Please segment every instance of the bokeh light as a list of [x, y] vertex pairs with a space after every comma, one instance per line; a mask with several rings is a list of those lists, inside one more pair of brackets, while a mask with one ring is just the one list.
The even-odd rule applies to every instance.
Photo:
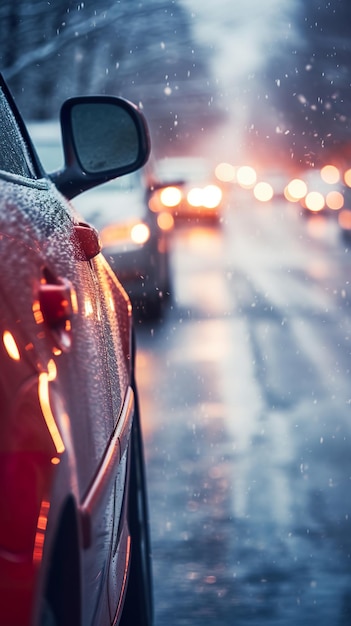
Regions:
[[20, 360], [20, 355], [18, 347], [14, 337], [10, 331], [6, 330], [5, 330], [3, 334], [3, 342], [5, 347], [8, 354], [13, 360], [18, 361]]
[[204, 207], [209, 208], [216, 208], [220, 203], [222, 199], [222, 190], [216, 185], [207, 185], [203, 190], [203, 201], [202, 203]]
[[250, 188], [254, 187], [257, 179], [257, 175], [255, 169], [250, 166], [241, 166], [237, 169], [236, 176], [238, 184], [244, 188]]
[[337, 167], [333, 165], [327, 165], [322, 168], [320, 172], [322, 180], [327, 183], [330, 184], [334, 184], [340, 181], [340, 173]]
[[338, 221], [340, 226], [345, 230], [350, 230], [351, 232], [351, 211], [346, 209], [344, 209], [339, 212], [338, 217]]
[[305, 202], [306, 206], [310, 211], [314, 212], [318, 212], [322, 210], [324, 208], [325, 204], [324, 195], [317, 191], [312, 191], [307, 194], [305, 198]]
[[347, 186], [351, 187], [351, 168], [347, 170], [346, 170], [344, 174], [344, 181]]
[[172, 215], [168, 212], [165, 211], [161, 212], [157, 215], [157, 222], [160, 228], [165, 231], [169, 231], [173, 229], [174, 225], [174, 219]]
[[232, 165], [228, 163], [224, 162], [222, 162], [217, 165], [215, 169], [215, 174], [218, 180], [222, 181], [223, 182], [231, 182], [235, 181], [236, 175], [236, 168]]
[[182, 194], [181, 190], [177, 187], [173, 186], [170, 186], [163, 189], [160, 194], [160, 198], [163, 205], [167, 207], [175, 207], [180, 203], [182, 198]]
[[274, 192], [273, 188], [269, 183], [265, 182], [260, 182], [256, 184], [254, 188], [253, 193], [256, 199], [262, 202], [267, 202], [271, 200], [273, 198]]
[[131, 230], [131, 238], [134, 243], [138, 244], [142, 244], [146, 242], [149, 238], [150, 236], [150, 230], [148, 226], [146, 224], [142, 223], [138, 223], [133, 226]]
[[326, 197], [326, 204], [330, 209], [334, 210], [338, 210], [342, 208], [344, 204], [344, 197], [342, 193], [338, 191], [334, 190], [334, 191], [329, 192]]
[[187, 200], [190, 205], [194, 207], [198, 207], [202, 206], [203, 202], [203, 191], [201, 188], [195, 187], [188, 192], [187, 196]]
[[290, 181], [287, 186], [285, 190], [284, 194], [287, 199], [291, 201], [296, 202], [300, 200], [306, 196], [307, 192], [307, 186], [305, 182], [301, 179], [294, 178]]

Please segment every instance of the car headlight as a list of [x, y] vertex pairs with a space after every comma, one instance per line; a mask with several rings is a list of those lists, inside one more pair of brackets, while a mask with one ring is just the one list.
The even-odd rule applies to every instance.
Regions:
[[137, 244], [143, 244], [147, 242], [150, 236], [150, 230], [148, 226], [144, 223], [141, 222], [136, 224], [131, 228], [130, 232], [130, 236], [132, 241]]
[[203, 190], [203, 206], [210, 209], [218, 207], [222, 199], [222, 190], [216, 185], [207, 185]]
[[189, 204], [190, 205], [194, 207], [201, 207], [203, 204], [203, 192], [202, 188], [196, 187], [193, 188], [188, 191], [187, 196], [187, 200]]
[[317, 191], [312, 191], [308, 193], [307, 194], [304, 200], [306, 208], [311, 211], [311, 212], [316, 213], [323, 210], [325, 206], [325, 199], [323, 195], [323, 194]]
[[194, 207], [202, 207], [210, 209], [213, 209], [218, 207], [222, 199], [222, 190], [216, 185], [211, 184], [204, 187], [195, 187], [189, 190], [187, 197], [188, 204]]
[[163, 206], [171, 208], [179, 205], [182, 199], [182, 194], [181, 190], [177, 187], [174, 186], [164, 187], [160, 193], [160, 199], [163, 205]]

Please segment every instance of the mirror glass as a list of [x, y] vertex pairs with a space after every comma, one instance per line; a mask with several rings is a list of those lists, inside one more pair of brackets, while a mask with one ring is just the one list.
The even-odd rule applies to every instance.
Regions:
[[117, 168], [131, 165], [137, 161], [139, 150], [139, 142], [137, 129], [134, 121], [129, 112], [116, 103], [108, 103], [90, 102], [76, 104], [72, 109], [72, 131], [78, 157], [85, 171], [89, 173], [97, 173]]

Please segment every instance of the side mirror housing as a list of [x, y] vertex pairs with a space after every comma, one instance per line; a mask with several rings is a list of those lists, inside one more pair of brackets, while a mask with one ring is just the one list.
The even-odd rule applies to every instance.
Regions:
[[50, 177], [59, 190], [70, 200], [80, 193], [95, 186], [136, 170], [145, 165], [150, 153], [150, 140], [147, 126], [144, 116], [132, 103], [122, 98], [110, 96], [82, 96], [69, 99], [63, 105], [61, 109], [61, 129], [65, 164], [62, 170], [52, 173]]

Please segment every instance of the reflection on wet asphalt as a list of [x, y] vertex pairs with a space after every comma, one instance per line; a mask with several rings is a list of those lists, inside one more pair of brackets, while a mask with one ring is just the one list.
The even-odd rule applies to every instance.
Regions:
[[282, 207], [264, 215], [254, 207], [243, 215], [231, 214], [222, 232], [208, 231], [179, 233], [174, 243], [175, 296], [172, 308], [161, 324], [138, 329], [138, 378], [142, 409], [149, 490], [155, 592], [156, 626], [224, 625], [345, 626], [351, 623], [350, 432], [350, 325], [348, 285], [350, 260], [331, 225], [325, 236], [312, 238], [305, 223]]

